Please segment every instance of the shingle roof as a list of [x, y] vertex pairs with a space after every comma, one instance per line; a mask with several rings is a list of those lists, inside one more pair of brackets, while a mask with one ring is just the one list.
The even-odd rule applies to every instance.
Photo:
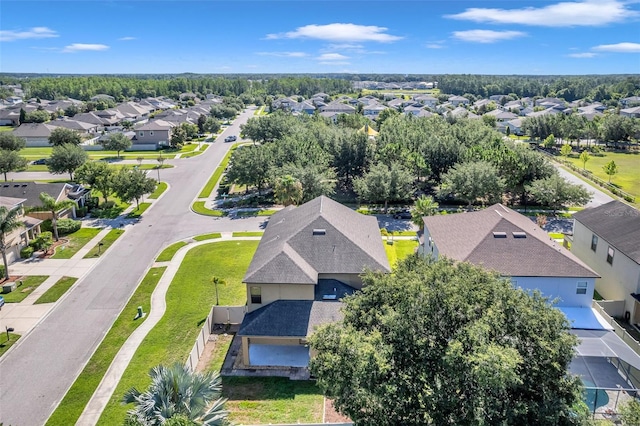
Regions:
[[[438, 216], [425, 217], [424, 222], [441, 255], [460, 261], [468, 261], [508, 276], [547, 277], [599, 277], [592, 269], [570, 252], [550, 238], [546, 232], [539, 227], [530, 219], [500, 204], [497, 204], [480, 211]], [[493, 232], [503, 232], [505, 237], [496, 239]], [[525, 238], [516, 238], [513, 232], [524, 233]]]
[[[315, 289], [315, 300], [281, 300], [275, 301], [257, 310], [247, 314], [244, 318], [238, 334], [240, 335], [255, 336], [305, 337], [310, 335], [318, 325], [339, 321], [343, 318], [341, 310], [343, 305], [340, 299], [347, 295], [353, 294], [355, 289], [336, 280], [327, 280], [321, 279]], [[326, 300], [322, 297], [326, 294], [336, 295], [336, 300]]]
[[24, 205], [28, 207], [41, 206], [42, 203], [39, 197], [42, 192], [45, 192], [51, 196], [57, 201], [65, 198], [64, 190], [67, 185], [66, 183], [48, 183], [26, 182], [5, 182], [0, 184], [0, 197], [9, 197], [25, 199]]
[[585, 209], [574, 214], [573, 218], [582, 224], [631, 259], [640, 265], [640, 211], [619, 201], [615, 200], [597, 207]]
[[44, 137], [48, 138], [51, 134], [55, 127], [45, 123], [23, 123], [17, 128], [13, 132], [14, 136], [25, 137]]
[[358, 274], [367, 269], [382, 271], [391, 271], [380, 236], [376, 218], [362, 215], [324, 196], [320, 196], [296, 208], [290, 207], [284, 209], [272, 216], [244, 278], [245, 283], [280, 283], [315, 284], [319, 273], [335, 273]]

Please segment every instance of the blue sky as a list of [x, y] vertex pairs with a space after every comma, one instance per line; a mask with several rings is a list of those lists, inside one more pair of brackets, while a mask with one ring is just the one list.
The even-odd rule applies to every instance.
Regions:
[[640, 1], [604, 0], [432, 1], [208, 1], [98, 1], [57, 1], [3, 0], [0, 4], [0, 72], [69, 73], [316, 73], [323, 72], [437, 74], [583, 74], [640, 73]]

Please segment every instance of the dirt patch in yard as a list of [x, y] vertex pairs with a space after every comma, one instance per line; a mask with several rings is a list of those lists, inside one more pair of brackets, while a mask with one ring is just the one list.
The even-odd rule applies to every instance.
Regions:
[[337, 423], [352, 422], [348, 417], [341, 414], [336, 411], [333, 405], [333, 400], [326, 398], [324, 399], [325, 409], [325, 414], [324, 423]]

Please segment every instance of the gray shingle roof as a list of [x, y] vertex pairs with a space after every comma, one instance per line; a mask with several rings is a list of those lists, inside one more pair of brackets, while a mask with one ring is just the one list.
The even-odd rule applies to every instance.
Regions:
[[[438, 216], [425, 217], [424, 222], [441, 255], [460, 261], [468, 261], [508, 276], [547, 277], [600, 277], [592, 269], [561, 245], [552, 240], [545, 231], [540, 228], [530, 219], [500, 204], [497, 204], [480, 211]], [[507, 238], [495, 238], [493, 232], [504, 232]], [[525, 232], [526, 238], [515, 238], [513, 232]]]
[[[289, 207], [280, 211], [272, 216], [244, 278], [245, 283], [278, 283], [315, 284], [319, 273], [335, 273], [358, 274], [367, 269], [382, 271], [391, 271], [380, 236], [376, 218], [362, 215], [322, 195], [296, 208]], [[325, 230], [321, 235], [314, 235], [314, 230]]]
[[619, 201], [615, 200], [597, 207], [585, 209], [574, 214], [573, 218], [582, 224], [631, 259], [640, 265], [640, 211]]
[[45, 192], [51, 196], [57, 201], [65, 198], [65, 191], [66, 183], [48, 183], [26, 182], [4, 182], [0, 184], [0, 197], [7, 197], [20, 198], [25, 200], [24, 205], [27, 207], [41, 206], [42, 203], [39, 197], [42, 192]]

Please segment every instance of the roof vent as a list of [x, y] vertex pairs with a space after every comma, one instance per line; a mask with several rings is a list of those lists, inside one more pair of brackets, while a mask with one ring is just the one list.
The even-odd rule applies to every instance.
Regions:
[[514, 238], [526, 238], [527, 234], [525, 232], [515, 231], [511, 233], [512, 234]]
[[505, 238], [507, 237], [506, 232], [493, 232], [493, 237], [496, 238]]
[[326, 235], [326, 229], [313, 229], [312, 235], [316, 236], [319, 235]]

